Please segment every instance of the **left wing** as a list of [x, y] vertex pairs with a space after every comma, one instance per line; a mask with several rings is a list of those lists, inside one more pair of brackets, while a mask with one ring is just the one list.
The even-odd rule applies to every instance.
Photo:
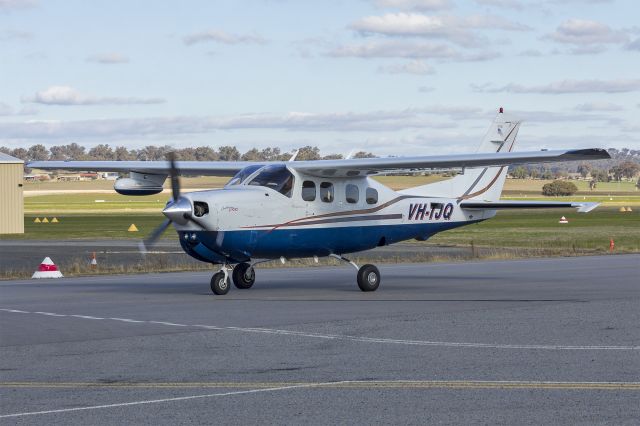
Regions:
[[510, 209], [537, 209], [560, 208], [577, 208], [577, 211], [581, 213], [586, 213], [596, 208], [600, 204], [595, 202], [558, 202], [536, 201], [462, 201], [459, 205], [461, 208], [469, 210], [487, 210]]
[[[319, 177], [349, 177], [373, 175], [392, 171], [503, 166], [532, 163], [560, 162], [564, 161], [610, 159], [609, 154], [603, 149], [588, 149], [501, 153], [497, 152], [454, 155], [401, 157], [336, 160], [298, 161], [288, 162], [267, 162], [179, 161], [175, 164], [182, 175], [232, 176], [247, 166], [265, 164], [284, 164], [302, 173]], [[170, 167], [168, 161], [35, 161], [27, 164], [29, 168], [45, 169], [128, 172], [135, 172], [162, 175], [168, 175]]]

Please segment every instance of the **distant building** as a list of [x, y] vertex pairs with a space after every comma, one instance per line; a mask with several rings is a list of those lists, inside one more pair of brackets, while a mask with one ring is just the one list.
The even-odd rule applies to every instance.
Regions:
[[24, 233], [24, 212], [23, 189], [23, 178], [24, 162], [21, 160], [0, 152], [0, 234], [9, 234]]

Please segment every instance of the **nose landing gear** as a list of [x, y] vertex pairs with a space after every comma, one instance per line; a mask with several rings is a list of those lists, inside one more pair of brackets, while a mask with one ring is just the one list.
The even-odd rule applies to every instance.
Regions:
[[229, 270], [233, 269], [231, 275], [234, 285], [239, 289], [248, 289], [252, 287], [255, 282], [255, 271], [252, 265], [248, 263], [241, 263], [232, 268], [230, 265], [224, 265], [219, 272], [215, 273], [211, 279], [211, 289], [214, 294], [219, 295], [224, 295], [228, 293], [230, 288], [230, 283]]

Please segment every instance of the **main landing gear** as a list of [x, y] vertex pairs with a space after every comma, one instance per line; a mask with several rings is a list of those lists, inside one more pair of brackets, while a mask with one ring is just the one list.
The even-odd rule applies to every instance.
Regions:
[[350, 264], [357, 270], [357, 284], [361, 291], [366, 292], [375, 291], [379, 286], [381, 279], [381, 275], [376, 265], [366, 264], [360, 267], [352, 261], [340, 255], [332, 255], [330, 256]]
[[235, 287], [239, 289], [250, 289], [255, 282], [255, 271], [252, 265], [248, 263], [241, 263], [232, 268], [228, 265], [224, 265], [219, 272], [213, 275], [211, 282], [211, 289], [214, 294], [219, 295], [223, 295], [227, 294], [230, 288], [229, 270], [233, 270], [231, 274]]
[[[227, 264], [223, 266], [219, 272], [215, 273], [211, 279], [211, 289], [214, 294], [219, 295], [225, 295], [230, 291], [231, 278], [236, 288], [241, 289], [248, 289], [252, 287], [255, 282], [255, 272], [254, 265], [262, 262], [257, 262], [253, 264], [245, 262], [237, 264], [234, 268]], [[370, 264], [366, 264], [360, 267], [350, 260], [340, 255], [330, 255], [337, 259], [350, 264], [357, 270], [357, 284], [361, 291], [366, 292], [376, 291], [379, 286], [381, 279], [380, 273], [377, 267]]]

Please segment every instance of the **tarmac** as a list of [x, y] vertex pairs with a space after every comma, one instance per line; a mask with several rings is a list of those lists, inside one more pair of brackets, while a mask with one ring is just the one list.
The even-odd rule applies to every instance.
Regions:
[[454, 263], [380, 265], [383, 280], [378, 292], [361, 293], [356, 286], [353, 267], [257, 270], [257, 282], [251, 290], [232, 289], [226, 296], [214, 296], [209, 289], [210, 272], [86, 277], [45, 281], [0, 281], [0, 424], [435, 424], [638, 424], [640, 408], [640, 255], [605, 256]]

